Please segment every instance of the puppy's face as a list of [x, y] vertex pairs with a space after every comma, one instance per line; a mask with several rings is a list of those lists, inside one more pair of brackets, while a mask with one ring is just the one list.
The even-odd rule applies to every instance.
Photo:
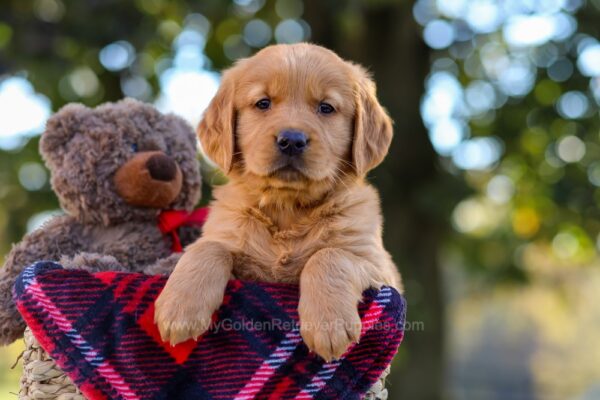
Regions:
[[374, 85], [362, 68], [344, 61], [331, 51], [315, 45], [299, 44], [271, 46], [261, 51], [251, 58], [240, 61], [224, 74], [221, 87], [208, 109], [199, 127], [201, 142], [206, 153], [227, 172], [237, 172], [231, 176], [243, 176], [271, 189], [301, 191], [321, 186], [323, 190], [330, 189], [342, 178], [350, 174], [361, 177], [383, 159], [391, 140], [391, 121], [376, 99]]

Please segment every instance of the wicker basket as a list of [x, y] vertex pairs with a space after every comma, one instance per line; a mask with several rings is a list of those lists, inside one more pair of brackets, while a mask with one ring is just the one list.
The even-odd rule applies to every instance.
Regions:
[[25, 349], [22, 356], [23, 368], [23, 372], [20, 383], [19, 399], [25, 400], [44, 399], [73, 400], [85, 400], [85, 398], [78, 389], [42, 348], [29, 329], [28, 327], [24, 332]]
[[[52, 359], [42, 348], [31, 332], [28, 327], [24, 332], [25, 349], [22, 356], [23, 368], [23, 374], [20, 381], [19, 399], [24, 400], [50, 399], [65, 400], [85, 400], [85, 398], [77, 388]], [[379, 379], [367, 393], [364, 400], [387, 400], [388, 394], [385, 384], [385, 380], [390, 371], [388, 367]]]

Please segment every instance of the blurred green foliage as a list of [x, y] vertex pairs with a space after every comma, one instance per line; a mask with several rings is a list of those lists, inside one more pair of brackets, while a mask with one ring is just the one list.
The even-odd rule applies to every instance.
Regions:
[[[527, 280], [529, 266], [525, 257], [534, 246], [545, 245], [554, 262], [575, 265], [588, 265], [596, 260], [600, 228], [600, 123], [599, 114], [600, 94], [598, 77], [584, 75], [580, 62], [587, 42], [595, 43], [600, 34], [597, 22], [600, 17], [600, 8], [597, 2], [570, 2], [578, 18], [572, 22], [575, 30], [570, 35], [534, 46], [514, 45], [506, 41], [506, 26], [486, 34], [474, 34], [471, 40], [454, 42], [447, 50], [436, 51], [432, 58], [433, 72], [447, 72], [453, 75], [465, 91], [467, 107], [478, 106], [468, 103], [469, 91], [482, 82], [490, 82], [496, 89], [490, 93], [502, 104], [482, 110], [476, 110], [466, 117], [472, 138], [496, 138], [501, 148], [499, 160], [484, 169], [458, 169], [450, 158], [442, 157], [442, 164], [450, 174], [461, 177], [473, 192], [454, 209], [452, 220], [457, 234], [452, 235], [451, 242], [457, 245], [463, 255], [462, 263], [474, 273], [490, 283], [507, 280]], [[533, 74], [532, 87], [517, 95], [510, 95], [511, 87], [502, 88], [502, 73], [511, 68], [512, 63], [526, 66]]]

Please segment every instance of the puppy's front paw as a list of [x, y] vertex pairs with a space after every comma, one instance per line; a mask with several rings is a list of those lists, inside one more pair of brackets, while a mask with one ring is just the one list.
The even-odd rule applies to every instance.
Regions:
[[173, 345], [183, 342], [191, 338], [196, 339], [208, 330], [212, 321], [212, 316], [221, 304], [223, 298], [223, 294], [211, 289], [204, 291], [199, 287], [195, 293], [186, 293], [181, 291], [177, 291], [167, 285], [155, 303], [155, 312], [154, 319], [158, 327], [162, 340], [170, 342]]
[[334, 359], [339, 359], [347, 350], [351, 344], [357, 342], [360, 336], [362, 325], [356, 306], [352, 307], [321, 307], [309, 301], [305, 301], [301, 298], [299, 309], [301, 335], [307, 347], [328, 362]]

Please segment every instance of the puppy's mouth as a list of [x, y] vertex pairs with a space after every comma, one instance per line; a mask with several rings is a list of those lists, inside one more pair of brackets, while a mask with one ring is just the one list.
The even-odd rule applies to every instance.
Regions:
[[285, 181], [296, 181], [301, 179], [304, 177], [303, 173], [294, 167], [290, 165], [288, 165], [277, 170], [272, 173], [272, 176]]
[[276, 178], [280, 180], [289, 182], [296, 181], [304, 180], [308, 178], [303, 170], [303, 168], [299, 166], [292, 162], [288, 162], [280, 166], [276, 166], [274, 170], [268, 175], [271, 177]]

